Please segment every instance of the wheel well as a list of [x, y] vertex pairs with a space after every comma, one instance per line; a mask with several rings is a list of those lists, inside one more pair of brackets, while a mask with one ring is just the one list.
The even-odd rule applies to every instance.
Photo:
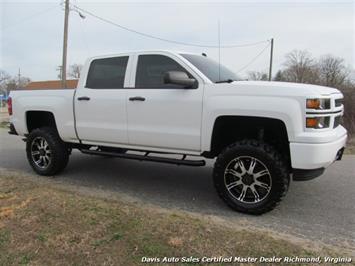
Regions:
[[54, 116], [51, 112], [43, 111], [29, 111], [27, 112], [26, 113], [26, 118], [27, 128], [29, 133], [33, 130], [37, 128], [44, 127], [44, 126], [53, 128], [57, 130], [56, 124]]
[[217, 118], [215, 122], [212, 136], [210, 157], [215, 157], [227, 146], [232, 143], [245, 139], [255, 139], [263, 141], [273, 146], [283, 155], [289, 159], [290, 157], [289, 144], [287, 132], [284, 122], [278, 119], [258, 117], [236, 116], [223, 116]]

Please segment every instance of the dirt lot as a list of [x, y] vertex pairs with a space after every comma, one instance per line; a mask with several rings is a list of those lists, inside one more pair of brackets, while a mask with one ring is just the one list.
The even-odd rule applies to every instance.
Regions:
[[278, 236], [277, 233], [249, 230], [239, 225], [223, 225], [216, 219], [208, 219], [180, 211], [172, 211], [152, 206], [143, 206], [137, 203], [116, 199], [106, 199], [88, 195], [79, 194], [68, 188], [37, 180], [30, 176], [0, 169], [0, 265], [16, 265], [20, 264], [43, 265], [133, 265], [140, 264], [142, 257], [189, 256], [201, 257], [206, 256], [272, 256], [318, 256], [325, 255], [336, 256], [341, 252], [315, 243], [308, 243], [290, 238]]

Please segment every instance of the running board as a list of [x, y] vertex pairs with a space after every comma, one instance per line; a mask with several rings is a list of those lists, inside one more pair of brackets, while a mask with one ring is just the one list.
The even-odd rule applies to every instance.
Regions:
[[206, 164], [205, 160], [186, 160], [186, 154], [185, 156], [184, 154], [182, 159], [167, 158], [154, 156], [148, 156], [149, 152], [146, 152], [145, 155], [132, 154], [122, 153], [109, 152], [97, 150], [80, 149], [83, 154], [99, 155], [117, 157], [126, 159], [130, 159], [142, 161], [149, 161], [165, 163], [172, 164], [180, 165], [193, 166], [203, 166]]

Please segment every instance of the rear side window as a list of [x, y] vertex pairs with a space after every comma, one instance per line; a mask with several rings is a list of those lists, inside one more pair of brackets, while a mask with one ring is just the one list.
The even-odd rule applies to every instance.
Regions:
[[138, 88], [183, 88], [183, 86], [171, 84], [164, 84], [164, 76], [166, 72], [171, 71], [181, 71], [186, 72], [189, 77], [192, 77], [183, 67], [174, 60], [166, 56], [160, 55], [140, 55], [138, 58], [137, 72], [136, 74], [135, 87]]
[[116, 57], [110, 58], [96, 59], [92, 61], [89, 70], [86, 85], [87, 88], [100, 89], [106, 89], [123, 88], [124, 84], [125, 74], [128, 60], [128, 56], [123, 57]]

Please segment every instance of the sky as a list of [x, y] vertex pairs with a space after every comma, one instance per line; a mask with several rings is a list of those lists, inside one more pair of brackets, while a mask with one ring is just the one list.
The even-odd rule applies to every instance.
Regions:
[[[98, 16], [137, 31], [162, 38], [180, 42], [210, 46], [217, 46], [220, 41], [221, 46], [250, 44], [258, 41], [257, 45], [220, 49], [220, 62], [244, 77], [248, 71], [268, 71], [270, 53], [269, 40], [274, 37], [274, 58], [273, 73], [282, 68], [286, 54], [294, 49], [307, 50], [315, 57], [330, 54], [343, 58], [348, 66], [354, 68], [355, 64], [354, 46], [355, 42], [355, 0], [341, 1], [332, 0], [315, 1], [311, 0], [291, 1], [266, 0], [250, 1], [153, 1], [100, 1], [70, 0], [71, 3]], [[33, 80], [46, 80], [57, 79], [58, 69], [62, 59], [64, 9], [60, 0], [34, 1], [20, 1], [0, 0], [0, 69], [16, 76], [20, 67], [22, 76], [29, 77]], [[186, 46], [145, 37], [129, 32], [100, 20], [83, 12], [86, 19], [82, 19], [76, 11], [72, 8], [69, 19], [68, 64], [83, 64], [88, 57], [118, 53], [135, 50], [174, 50], [200, 53], [204, 52], [213, 59], [218, 60], [218, 48]]]

